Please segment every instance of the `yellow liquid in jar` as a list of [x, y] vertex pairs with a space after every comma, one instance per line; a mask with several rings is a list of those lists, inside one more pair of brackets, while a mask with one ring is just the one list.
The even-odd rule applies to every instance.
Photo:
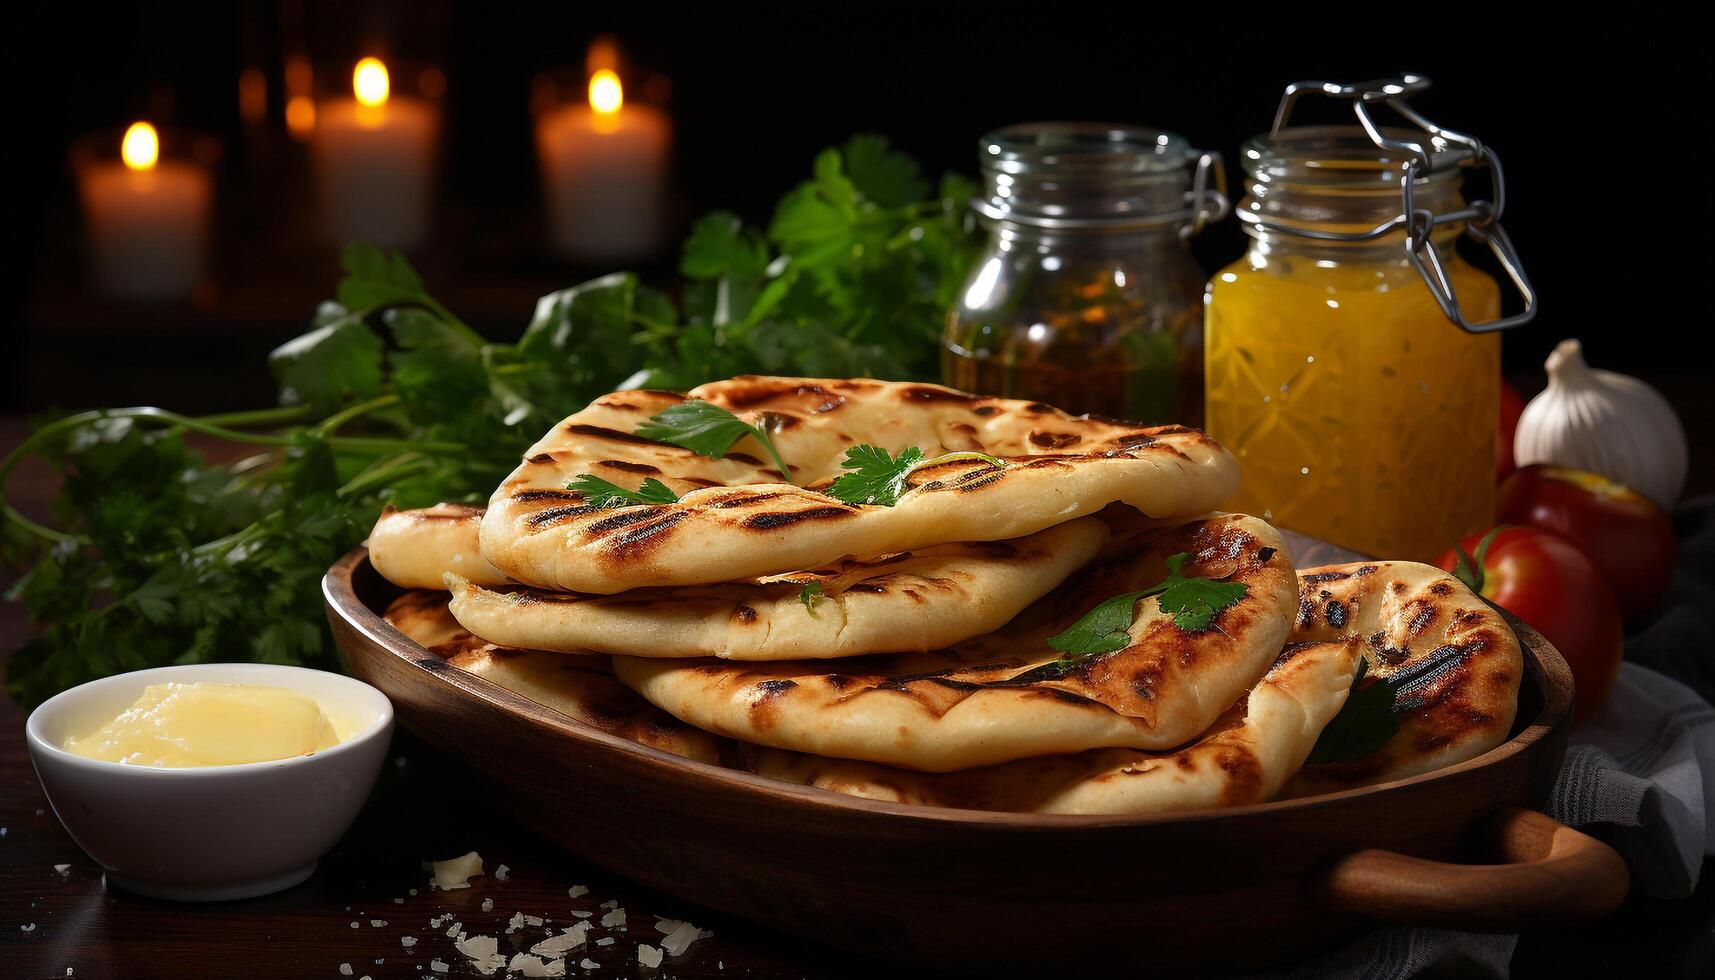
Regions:
[[[1493, 451], [1497, 428], [1500, 342], [1498, 335], [1470, 335], [1448, 320], [1414, 267], [1404, 260], [1343, 261], [1324, 248], [1321, 256], [1254, 252], [1218, 273], [1210, 283], [1206, 309], [1206, 430], [1236, 455], [1244, 471], [1241, 492], [1228, 506], [1379, 558], [1433, 560], [1460, 537], [1492, 522], [1494, 498]], [[1465, 317], [1473, 323], [1499, 316], [1499, 287], [1487, 274], [1452, 256], [1448, 264]]]
[[337, 724], [314, 699], [296, 691], [270, 686], [197, 682], [149, 685], [129, 708], [87, 736], [68, 738], [63, 747], [69, 752], [93, 759], [131, 765], [167, 768], [184, 768], [256, 763], [306, 755], [338, 744], [351, 734], [348, 726]]

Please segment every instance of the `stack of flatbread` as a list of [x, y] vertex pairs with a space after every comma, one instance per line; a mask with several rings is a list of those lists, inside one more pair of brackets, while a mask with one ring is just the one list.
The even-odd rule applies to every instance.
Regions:
[[[1263, 519], [1216, 510], [1239, 484], [1235, 459], [1199, 431], [1071, 416], [1043, 404], [969, 395], [935, 385], [741, 376], [688, 392], [622, 391], [601, 398], [542, 437], [483, 509], [456, 505], [384, 513], [368, 541], [374, 567], [406, 591], [387, 612], [389, 623], [452, 663], [592, 726], [675, 754], [851, 795], [921, 805], [1033, 812], [1143, 814], [1239, 805], [1388, 781], [1476, 756], [1505, 740], [1513, 720], [1523, 661], [1511, 628], [1457, 580], [1425, 565], [1387, 561], [1295, 571], [1282, 536]], [[687, 402], [706, 403], [757, 429], [715, 454], [662, 440], [650, 420]], [[855, 447], [922, 454], [887, 502], [853, 503], [833, 485]], [[590, 477], [640, 493], [632, 497], [596, 497]]]

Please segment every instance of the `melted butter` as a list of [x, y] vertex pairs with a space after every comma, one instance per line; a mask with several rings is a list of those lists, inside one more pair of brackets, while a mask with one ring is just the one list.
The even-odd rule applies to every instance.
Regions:
[[350, 734], [349, 727], [331, 718], [313, 698], [299, 692], [271, 686], [195, 682], [152, 685], [125, 711], [88, 735], [66, 739], [65, 750], [84, 757], [123, 764], [168, 768], [186, 768], [263, 762], [305, 755], [337, 745]]

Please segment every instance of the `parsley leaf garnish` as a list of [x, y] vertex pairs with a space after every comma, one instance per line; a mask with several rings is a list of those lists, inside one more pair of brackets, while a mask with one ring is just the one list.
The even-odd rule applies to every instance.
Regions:
[[589, 506], [603, 509], [638, 504], [670, 504], [678, 501], [678, 495], [670, 488], [656, 478], [646, 478], [637, 490], [633, 491], [591, 474], [582, 474], [568, 483], [566, 489], [581, 493]]
[[845, 503], [854, 505], [867, 504], [894, 506], [905, 489], [905, 481], [913, 467], [925, 460], [923, 452], [915, 446], [901, 450], [897, 457], [890, 456], [886, 450], [869, 444], [861, 444], [847, 449], [842, 467], [850, 471], [838, 477], [828, 489], [828, 494]]
[[1182, 576], [1179, 570], [1189, 557], [1188, 553], [1180, 553], [1167, 558], [1169, 577], [1163, 582], [1159, 605], [1163, 612], [1172, 613], [1175, 625], [1184, 631], [1197, 632], [1207, 630], [1218, 612], [1235, 604], [1248, 593], [1248, 586], [1242, 583], [1221, 581], [1208, 578]]
[[1209, 629], [1216, 613], [1235, 604], [1249, 592], [1247, 584], [1184, 576], [1179, 572], [1189, 557], [1189, 553], [1177, 553], [1167, 558], [1168, 576], [1160, 583], [1148, 589], [1122, 594], [1103, 601], [1069, 628], [1047, 639], [1049, 647], [1074, 656], [1087, 656], [1123, 649], [1129, 642], [1129, 630], [1134, 620], [1134, 606], [1141, 599], [1157, 595], [1161, 612], [1173, 614], [1173, 622], [1178, 628], [1190, 632], [1201, 632]]
[[672, 444], [709, 458], [722, 459], [735, 443], [748, 436], [756, 439], [765, 449], [784, 478], [791, 483], [791, 471], [778, 452], [766, 430], [760, 426], [747, 423], [728, 410], [702, 400], [690, 400], [673, 405], [651, 417], [633, 432], [639, 437]]
[[808, 582], [801, 587], [799, 597], [811, 616], [817, 616], [816, 604], [826, 596], [823, 587], [819, 582]]
[[1470, 648], [1451, 643], [1432, 652], [1422, 660], [1384, 677], [1366, 679], [1370, 662], [1360, 656], [1350, 691], [1340, 711], [1323, 730], [1306, 761], [1310, 765], [1355, 761], [1381, 749], [1399, 730], [1403, 713], [1415, 707], [1413, 697], [1399, 698], [1406, 689], [1439, 671], [1449, 660], [1466, 655]]
[[907, 490], [907, 480], [912, 472], [928, 466], [968, 459], [982, 460], [999, 469], [1005, 466], [1005, 460], [980, 452], [965, 451], [946, 453], [929, 459], [917, 447], [908, 447], [893, 458], [882, 448], [867, 443], [848, 448], [842, 467], [851, 471], [838, 477], [826, 492], [845, 503], [854, 505], [867, 504], [894, 506]]

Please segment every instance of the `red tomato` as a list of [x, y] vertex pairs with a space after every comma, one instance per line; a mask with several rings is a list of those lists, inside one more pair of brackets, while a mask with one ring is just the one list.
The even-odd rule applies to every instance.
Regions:
[[1553, 531], [1573, 541], [1592, 558], [1613, 589], [1627, 620], [1650, 610], [1665, 592], [1672, 574], [1675, 544], [1672, 524], [1665, 512], [1653, 501], [1623, 485], [1591, 472], [1534, 464], [1515, 471], [1500, 487], [1497, 520], [1506, 523], [1524, 524]]
[[[1481, 549], [1481, 536], [1467, 537], [1460, 546], [1478, 559], [1481, 580], [1475, 585], [1482, 595], [1530, 624], [1558, 649], [1571, 668], [1576, 686], [1572, 724], [1577, 725], [1594, 713], [1607, 696], [1617, 674], [1623, 643], [1620, 614], [1613, 592], [1593, 562], [1568, 539], [1534, 527], [1505, 527], [1494, 534], [1486, 549]], [[1456, 554], [1450, 550], [1438, 564], [1447, 571], [1456, 569]]]
[[1496, 481], [1504, 480], [1515, 468], [1514, 444], [1517, 426], [1526, 403], [1523, 397], [1514, 386], [1503, 378], [1500, 387], [1499, 421], [1495, 451]]

